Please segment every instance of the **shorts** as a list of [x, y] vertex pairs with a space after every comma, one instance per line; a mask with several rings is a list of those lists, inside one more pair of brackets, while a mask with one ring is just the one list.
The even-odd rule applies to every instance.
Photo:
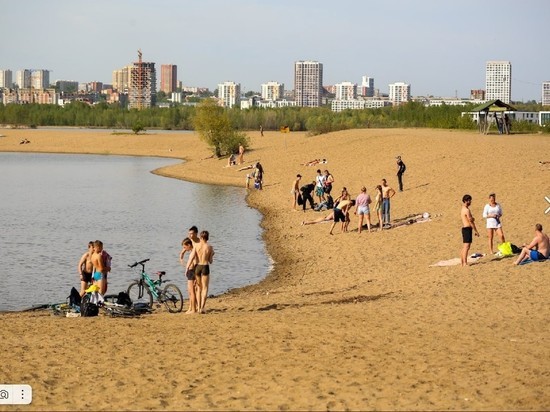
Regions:
[[82, 281], [86, 282], [87, 283], [91, 283], [92, 279], [92, 273], [90, 272], [82, 271]]
[[344, 214], [341, 209], [335, 208], [333, 210], [334, 218], [334, 222], [340, 222], [338, 221], [345, 222], [346, 218]]
[[195, 269], [195, 276], [197, 277], [204, 276], [208, 276], [210, 273], [208, 264], [204, 265], [197, 265]]
[[106, 279], [106, 276], [102, 273], [97, 271], [93, 273], [93, 280], [98, 281], [102, 279]]
[[330, 193], [332, 189], [332, 184], [328, 184], [330, 185], [325, 185], [324, 188], [324, 193], [330, 194]]
[[545, 260], [548, 258], [543, 255], [543, 254], [536, 250], [531, 250], [530, 252], [530, 256], [531, 260], [536, 261]]
[[315, 190], [315, 194], [320, 197], [324, 195], [325, 192], [323, 187], [319, 186], [316, 186]]
[[357, 210], [357, 214], [360, 215], [366, 215], [370, 214], [370, 209], [368, 205], [364, 206], [359, 206]]
[[188, 280], [191, 281], [195, 280], [195, 268], [191, 268], [187, 270], [185, 274]]
[[463, 227], [462, 229], [462, 233], [463, 243], [466, 243], [471, 244], [473, 240], [473, 228], [471, 227]]

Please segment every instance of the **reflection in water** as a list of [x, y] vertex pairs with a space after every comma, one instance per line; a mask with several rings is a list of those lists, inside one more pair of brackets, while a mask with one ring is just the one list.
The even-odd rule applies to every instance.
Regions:
[[231, 288], [257, 282], [267, 275], [270, 263], [263, 244], [259, 222], [261, 217], [257, 211], [248, 207], [244, 200], [245, 191], [239, 188], [194, 184], [151, 174], [150, 170], [174, 163], [174, 160], [132, 157], [76, 155], [20, 154], [0, 153], [0, 186], [2, 190], [2, 203], [0, 242], [3, 268], [10, 272], [3, 275], [0, 287], [0, 310], [14, 310], [40, 303], [64, 301], [72, 286], [79, 288], [77, 269], [78, 260], [85, 251], [88, 241], [98, 239], [103, 240], [106, 250], [114, 257], [108, 293], [117, 293], [125, 288], [135, 276], [127, 266], [137, 260], [150, 258], [147, 269], [153, 271], [166, 270], [170, 278], [185, 292], [186, 285], [178, 258], [182, 240], [191, 225], [208, 230], [216, 255], [212, 266], [211, 293], [218, 294]]

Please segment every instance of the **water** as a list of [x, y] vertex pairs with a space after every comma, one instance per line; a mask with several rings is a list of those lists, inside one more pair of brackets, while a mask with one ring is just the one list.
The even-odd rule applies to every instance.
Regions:
[[73, 286], [80, 289], [77, 265], [90, 240], [101, 239], [105, 248], [113, 257], [108, 293], [120, 293], [137, 275], [126, 265], [149, 257], [146, 269], [152, 272], [165, 269], [168, 279], [178, 285], [186, 297], [186, 282], [179, 261], [182, 240], [192, 225], [210, 232], [210, 242], [216, 251], [212, 267], [210, 293], [219, 294], [229, 289], [257, 282], [266, 276], [271, 264], [262, 239], [259, 213], [245, 204], [245, 189], [220, 186], [196, 184], [154, 175], [149, 171], [178, 161], [165, 159], [117, 156], [30, 154], [0, 153], [0, 260], [2, 271], [0, 278], [0, 311], [17, 310], [37, 304], [63, 302]]

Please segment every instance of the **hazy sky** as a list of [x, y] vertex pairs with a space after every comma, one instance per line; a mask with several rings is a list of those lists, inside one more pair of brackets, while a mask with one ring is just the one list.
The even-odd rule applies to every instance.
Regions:
[[209, 87], [213, 91], [221, 81], [240, 82], [243, 91], [260, 91], [262, 82], [275, 81], [285, 83], [285, 89], [293, 89], [293, 63], [298, 60], [315, 60], [324, 63], [324, 85], [348, 81], [360, 84], [362, 75], [374, 77], [375, 87], [387, 94], [388, 84], [402, 81], [410, 84], [413, 95], [424, 95], [468, 97], [470, 89], [485, 88], [485, 65], [488, 60], [506, 60], [512, 63], [512, 101], [541, 100], [541, 83], [550, 79], [550, 53], [547, 48], [550, 37], [550, 0], [501, 0], [488, 2], [469, 0], [113, 0], [0, 0], [1, 19], [0, 26], [0, 69], [18, 70], [27, 68], [52, 70], [50, 80], [100, 81], [111, 84], [111, 72], [137, 60], [137, 50], [141, 47], [144, 61], [155, 62], [160, 81], [160, 64], [177, 64], [178, 78], [187, 86]]

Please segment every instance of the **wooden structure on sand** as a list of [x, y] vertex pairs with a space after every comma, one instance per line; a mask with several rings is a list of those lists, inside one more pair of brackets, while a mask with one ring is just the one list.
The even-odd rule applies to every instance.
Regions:
[[506, 113], [508, 111], [517, 111], [514, 107], [497, 99], [498, 100], [493, 100], [483, 104], [471, 110], [471, 112], [477, 112], [479, 116], [479, 120], [478, 124], [480, 133], [487, 134], [492, 126], [496, 125], [499, 134], [510, 134], [511, 128], [511, 123], [509, 117]]

